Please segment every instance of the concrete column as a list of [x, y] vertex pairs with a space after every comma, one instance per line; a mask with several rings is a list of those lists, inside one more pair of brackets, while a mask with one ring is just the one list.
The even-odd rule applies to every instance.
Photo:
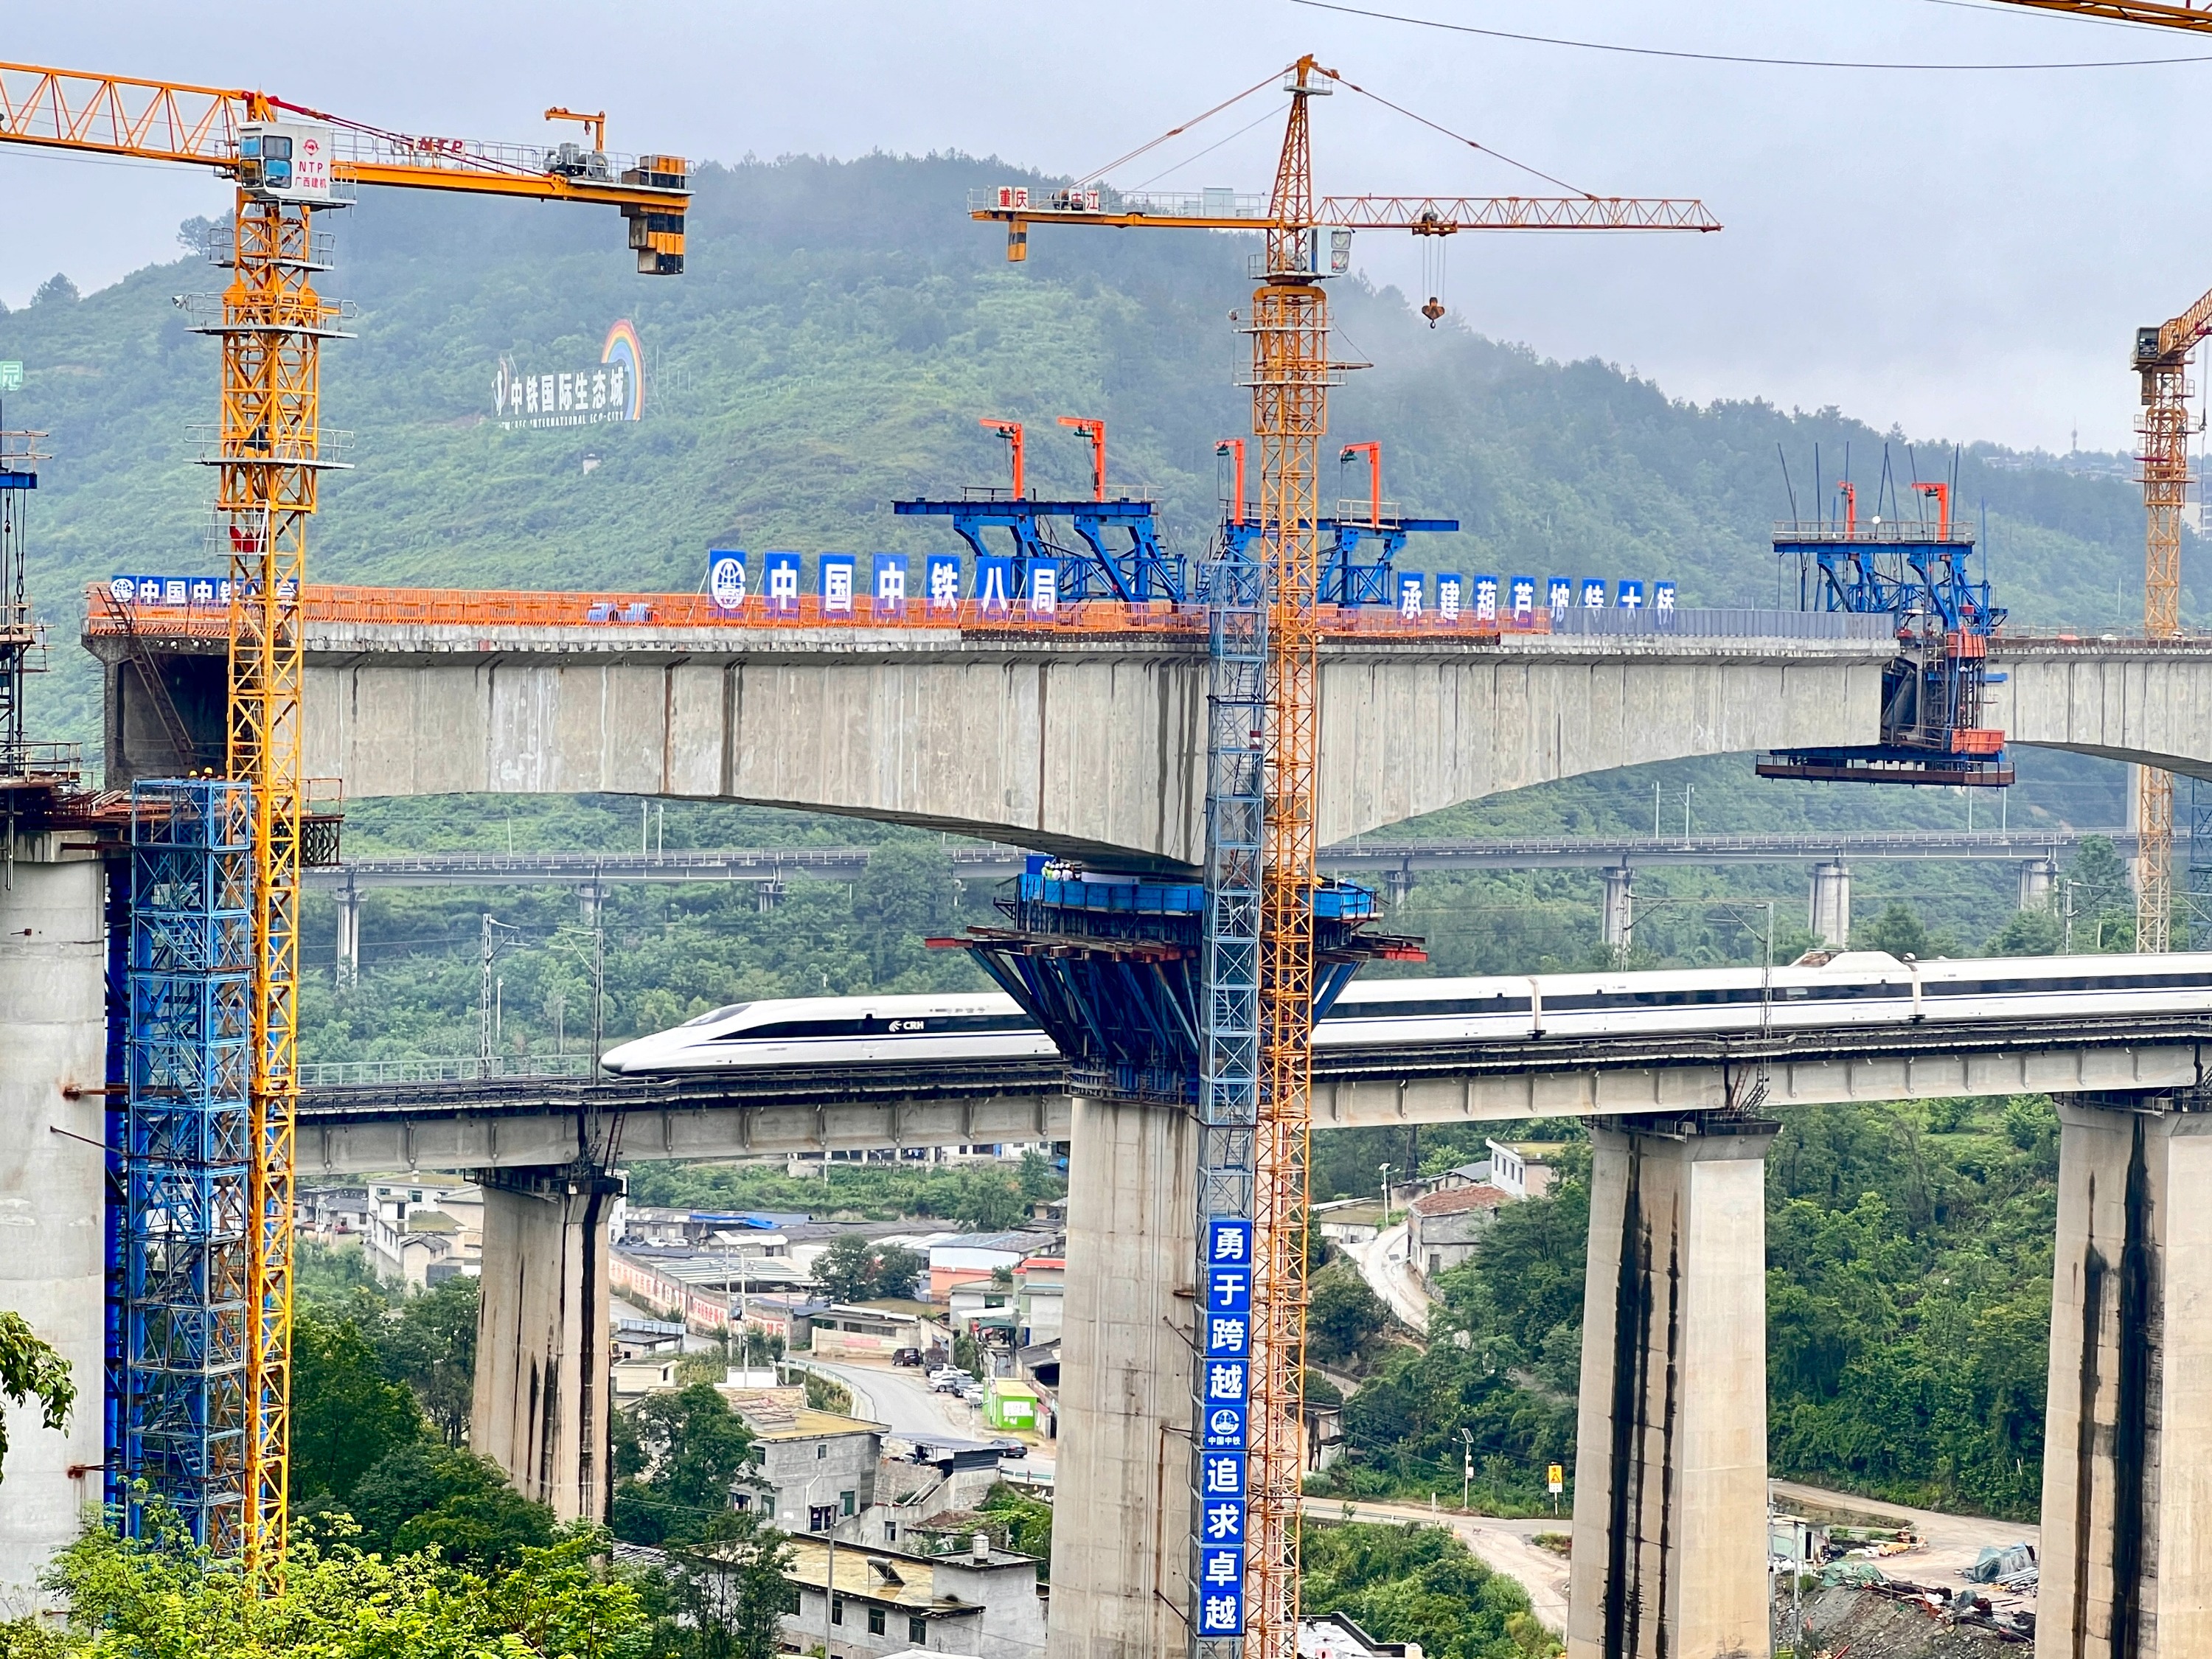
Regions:
[[1777, 1125], [1707, 1116], [1693, 1120], [1619, 1120], [1620, 1127], [1593, 1125], [1592, 1188], [1572, 1538], [1569, 1659], [1705, 1659], [1767, 1654], [1764, 1158]]
[[1389, 905], [1395, 911], [1404, 905], [1414, 884], [1414, 874], [1409, 866], [1402, 866], [1384, 872]]
[[1812, 873], [1808, 927], [1817, 942], [1840, 950], [1847, 945], [1850, 926], [1850, 872], [1849, 867], [1839, 860], [1816, 864]]
[[52, 1554], [77, 1535], [85, 1510], [102, 1500], [106, 1194], [104, 1097], [106, 1025], [102, 868], [97, 858], [61, 853], [57, 835], [19, 836], [12, 865], [0, 858], [0, 1307], [17, 1312], [68, 1361], [77, 1395], [65, 1430], [45, 1429], [40, 1408], [4, 1407], [9, 1449], [0, 1498], [0, 1606], [17, 1611], [46, 1604], [35, 1583]]
[[2022, 912], [2047, 910], [2051, 908], [2058, 875], [2058, 866], [2054, 860], [2047, 857], [2023, 861], [2019, 872], [2018, 908]]
[[611, 1498], [611, 1348], [607, 1261], [609, 1216], [619, 1182], [593, 1170], [560, 1169], [485, 1172], [483, 1267], [477, 1369], [471, 1431], [471, 1449], [497, 1462], [524, 1495], [551, 1505], [558, 1520], [607, 1520]]
[[605, 896], [605, 884], [596, 880], [581, 885], [577, 890], [581, 925], [586, 927], [594, 927], [598, 922]]
[[2058, 1101], [2062, 1130], [2042, 1511], [2037, 1654], [2172, 1659], [2212, 1652], [2212, 1109], [2206, 1098], [2082, 1096]]
[[1626, 865], [1603, 869], [1604, 887], [1602, 919], [1603, 943], [1618, 956], [1625, 957], [1632, 946], [1632, 869]]
[[337, 960], [336, 978], [341, 988], [358, 984], [359, 972], [361, 893], [349, 879], [337, 896]]
[[1194, 1127], [1180, 1109], [1077, 1098], [1072, 1119], [1066, 1283], [1057, 1462], [1048, 1659], [1158, 1659], [1187, 1648], [1192, 1289], [1194, 1270]]
[[771, 913], [784, 893], [784, 885], [781, 880], [774, 878], [756, 883], [757, 913], [765, 915]]

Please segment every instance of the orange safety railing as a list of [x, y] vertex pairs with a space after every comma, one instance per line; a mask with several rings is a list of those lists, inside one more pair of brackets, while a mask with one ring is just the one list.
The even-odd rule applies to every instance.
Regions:
[[[1206, 623], [1202, 607], [1098, 601], [1059, 604], [1049, 614], [1032, 615], [1025, 604], [988, 607], [972, 599], [945, 609], [916, 599], [886, 607], [862, 594], [849, 610], [830, 611], [817, 595], [775, 605], [756, 595], [728, 609], [698, 593], [570, 592], [388, 588], [310, 584], [306, 589], [301, 617], [307, 623], [523, 629], [737, 628], [750, 629], [895, 629], [990, 633], [1204, 635]], [[1433, 610], [1409, 618], [1393, 607], [1323, 607], [1316, 620], [1322, 634], [1340, 636], [1418, 635], [1471, 639], [1550, 632], [1549, 611], [1479, 620], [1467, 609], [1448, 622]], [[157, 637], [228, 638], [228, 611], [223, 605], [172, 605], [115, 600], [104, 583], [89, 586], [87, 634], [97, 635], [137, 632]]]

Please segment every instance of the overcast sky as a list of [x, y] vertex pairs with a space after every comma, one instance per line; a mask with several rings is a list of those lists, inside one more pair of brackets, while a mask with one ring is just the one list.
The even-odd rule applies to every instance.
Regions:
[[[2029, 73], [1912, 73], [1699, 63], [1501, 40], [1314, 10], [1286, 0], [1127, 0], [1091, 10], [1006, 3], [575, 4], [574, 0], [381, 0], [372, 7], [295, 0], [252, 27], [221, 27], [165, 0], [101, 0], [96, 7], [10, 7], [6, 54], [17, 61], [263, 89], [374, 124], [425, 134], [537, 139], [547, 104], [609, 110], [611, 146], [715, 158], [957, 149], [1069, 173], [1095, 168], [1306, 51], [1398, 103], [1589, 191], [1702, 197], [1728, 228], [1709, 237], [1459, 236], [1451, 242], [1444, 299], [1478, 331], [1564, 358], [1595, 355], [1638, 369], [1680, 397], [1763, 396], [1787, 406], [1830, 404], [1919, 438], [1989, 438], [2024, 447], [2126, 447], [2136, 400], [2126, 362], [2132, 328], [2176, 313], [2212, 283], [2212, 195], [2193, 163], [2212, 63]], [[1929, 64], [2212, 56], [2212, 38], [2097, 24], [1956, 0], [1376, 0], [1379, 9], [1510, 31], [1698, 52]], [[178, 220], [222, 210], [225, 189], [189, 168], [68, 159], [0, 146], [0, 301], [16, 305], [58, 268], [88, 290], [173, 252]], [[1549, 188], [1352, 95], [1317, 106], [1315, 166], [1324, 191], [1514, 193]], [[1279, 130], [1276, 115], [1156, 181], [1265, 189]], [[1133, 187], [1260, 115], [1280, 96], [1266, 93], [1111, 179]], [[1376, 279], [1415, 287], [1420, 270], [1409, 238], [1363, 234], [1357, 262]], [[1042, 230], [1031, 240], [1040, 265], [1079, 261], [1079, 234]]]

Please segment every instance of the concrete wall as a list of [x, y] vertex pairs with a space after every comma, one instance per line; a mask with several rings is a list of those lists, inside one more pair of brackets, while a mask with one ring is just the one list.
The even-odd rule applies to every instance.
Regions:
[[2038, 1653], [2044, 1656], [2128, 1654], [2143, 1659], [2212, 1653], [2212, 1112], [2176, 1109], [2172, 1097], [2061, 1099], [2062, 1142], [2043, 1490]]
[[1066, 1290], [1057, 1442], [1049, 1650], [1052, 1659], [1152, 1659], [1183, 1651], [1188, 1589], [1189, 1440], [1193, 1386], [1189, 1291], [1194, 1273], [1194, 1152], [1191, 1120], [1183, 1113], [1078, 1099], [1071, 1138]]
[[106, 1040], [103, 882], [98, 859], [59, 852], [56, 836], [20, 838], [12, 866], [0, 857], [0, 1308], [18, 1313], [69, 1362], [78, 1396], [65, 1431], [46, 1430], [37, 1408], [4, 1407], [9, 1452], [0, 1476], [0, 1610], [29, 1606], [38, 1574], [52, 1552], [77, 1534], [85, 1510], [101, 1501], [104, 1335], [104, 1100], [96, 1091], [70, 1100], [64, 1091], [74, 1084], [97, 1091], [104, 1082]]
[[1658, 1128], [1593, 1127], [1590, 1217], [1573, 1511], [1569, 1659], [1714, 1659], [1767, 1651], [1764, 1160], [1773, 1125], [1691, 1121], [1672, 1133]]
[[558, 1520], [607, 1520], [611, 1498], [611, 1357], [607, 1221], [615, 1187], [608, 1177], [561, 1170], [514, 1175], [485, 1184], [484, 1253], [471, 1437], [472, 1449], [497, 1462], [524, 1495], [551, 1506]]

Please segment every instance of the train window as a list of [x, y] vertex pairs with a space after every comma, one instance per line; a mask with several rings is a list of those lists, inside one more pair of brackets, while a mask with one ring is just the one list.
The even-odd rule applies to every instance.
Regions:
[[1498, 1014], [1528, 1012], [1530, 1005], [1528, 998], [1501, 995], [1486, 998], [1409, 1000], [1395, 1001], [1362, 1000], [1350, 1004], [1340, 1000], [1332, 1006], [1323, 1018], [1337, 1019], [1398, 1018], [1470, 1014]]
[[715, 1022], [744, 1012], [750, 1004], [736, 1004], [720, 1007], [697, 1016], [683, 1023], [685, 1028], [695, 1027]]

